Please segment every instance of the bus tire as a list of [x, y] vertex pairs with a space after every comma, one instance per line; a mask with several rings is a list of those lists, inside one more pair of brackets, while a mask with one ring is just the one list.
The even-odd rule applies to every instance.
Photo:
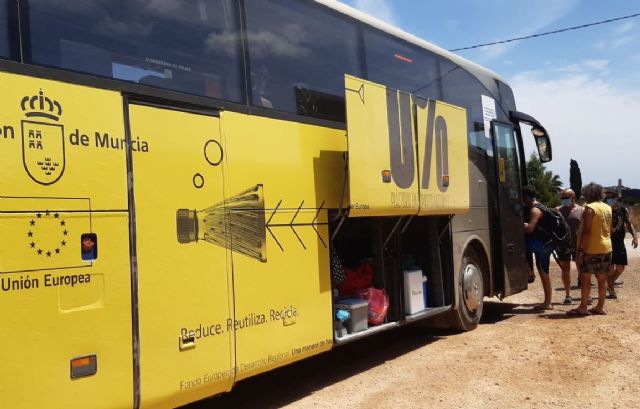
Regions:
[[462, 331], [469, 331], [475, 329], [478, 325], [482, 314], [484, 293], [483, 266], [475, 250], [471, 248], [467, 248], [463, 254], [461, 262], [459, 278], [457, 286], [458, 296], [458, 304], [455, 309], [453, 314], [456, 328]]

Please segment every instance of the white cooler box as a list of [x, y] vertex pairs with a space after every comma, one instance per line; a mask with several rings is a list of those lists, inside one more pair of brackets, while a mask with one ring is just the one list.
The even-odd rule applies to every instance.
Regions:
[[422, 270], [404, 270], [404, 289], [405, 309], [405, 313], [409, 315], [417, 313], [425, 309], [425, 303], [423, 279], [423, 275]]

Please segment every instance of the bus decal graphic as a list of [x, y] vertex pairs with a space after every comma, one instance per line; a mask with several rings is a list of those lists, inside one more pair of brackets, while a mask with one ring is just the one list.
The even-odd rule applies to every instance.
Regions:
[[51, 99], [41, 90], [35, 96], [23, 96], [20, 106], [27, 119], [21, 121], [22, 129], [22, 152], [24, 168], [30, 177], [36, 182], [43, 185], [50, 185], [56, 183], [63, 175], [65, 168], [65, 156], [64, 129], [63, 125], [58, 123], [62, 114], [62, 107], [59, 102]]
[[69, 234], [65, 221], [58, 212], [47, 211], [34, 213], [28, 222], [28, 231], [26, 235], [29, 247], [34, 255], [49, 258], [54, 257], [61, 254], [62, 250], [66, 247]]
[[411, 112], [411, 96], [408, 94], [389, 89], [387, 91], [387, 110], [389, 143], [391, 174], [394, 182], [399, 188], [404, 189], [411, 187], [414, 181], [415, 169], [414, 151], [413, 124]]
[[447, 189], [449, 185], [448, 152], [448, 141], [447, 124], [445, 118], [439, 115], [435, 117], [436, 105], [436, 101], [432, 100], [426, 101], [418, 99], [416, 103], [417, 109], [427, 109], [427, 118], [426, 141], [423, 164], [423, 175], [421, 181], [421, 189], [429, 189], [430, 178], [431, 174], [432, 153], [435, 151], [436, 167], [436, 178], [439, 190], [444, 193]]
[[258, 184], [232, 197], [211, 206], [203, 210], [177, 209], [176, 216], [177, 239], [179, 243], [185, 244], [202, 240], [226, 248], [262, 262], [266, 262], [266, 232], [264, 198], [262, 184]]
[[[302, 239], [296, 230], [296, 228], [305, 227], [311, 227], [315, 232], [318, 238], [324, 247], [328, 248], [325, 241], [316, 226], [325, 225], [329, 224], [325, 222], [318, 222], [318, 217], [323, 209], [325, 201], [322, 202], [319, 208], [303, 208], [304, 202], [303, 199], [298, 207], [297, 207], [293, 217], [288, 223], [272, 223], [273, 218], [279, 210], [282, 211], [280, 207], [282, 203], [282, 200], [280, 200], [271, 214], [266, 224], [266, 228], [280, 249], [284, 252], [284, 248], [274, 233], [272, 229], [275, 228], [289, 227], [296, 238], [304, 250], [307, 250], [307, 247]], [[296, 220], [299, 215], [301, 210], [317, 210], [312, 221], [307, 223]]]
[[[389, 147], [391, 174], [393, 181], [398, 188], [405, 189], [411, 188], [414, 182], [416, 162], [414, 153], [416, 145], [414, 138], [413, 130], [416, 129], [419, 134], [415, 136], [420, 140], [426, 140], [422, 164], [422, 174], [420, 180], [421, 189], [429, 189], [433, 158], [435, 154], [436, 177], [438, 189], [443, 193], [447, 191], [449, 184], [448, 151], [448, 142], [447, 123], [445, 117], [436, 114], [436, 101], [412, 97], [412, 95], [394, 90], [387, 89], [387, 108]], [[419, 127], [417, 112], [427, 110], [426, 127]], [[414, 106], [416, 111], [411, 112]]]

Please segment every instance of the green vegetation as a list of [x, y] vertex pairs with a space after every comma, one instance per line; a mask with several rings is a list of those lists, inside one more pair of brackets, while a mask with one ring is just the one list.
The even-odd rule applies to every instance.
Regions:
[[540, 161], [535, 153], [532, 153], [526, 165], [529, 180], [529, 184], [533, 185], [538, 193], [538, 200], [550, 207], [554, 207], [560, 205], [560, 194], [563, 184], [558, 175], [547, 169]]
[[570, 159], [570, 187], [575, 193], [577, 198], [581, 198], [582, 181], [581, 176], [581, 172], [578, 164], [576, 160]]

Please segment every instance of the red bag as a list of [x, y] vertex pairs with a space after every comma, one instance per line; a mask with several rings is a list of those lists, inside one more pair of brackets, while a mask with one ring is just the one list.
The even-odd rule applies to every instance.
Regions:
[[339, 285], [338, 289], [341, 296], [354, 295], [360, 290], [365, 289], [371, 286], [374, 268], [371, 262], [365, 260], [357, 267], [353, 269], [344, 269], [347, 278]]
[[379, 289], [371, 287], [364, 290], [359, 291], [358, 295], [363, 299], [368, 300], [368, 320], [369, 324], [376, 325], [382, 324], [385, 320], [387, 314], [389, 303], [389, 298], [384, 289]]

